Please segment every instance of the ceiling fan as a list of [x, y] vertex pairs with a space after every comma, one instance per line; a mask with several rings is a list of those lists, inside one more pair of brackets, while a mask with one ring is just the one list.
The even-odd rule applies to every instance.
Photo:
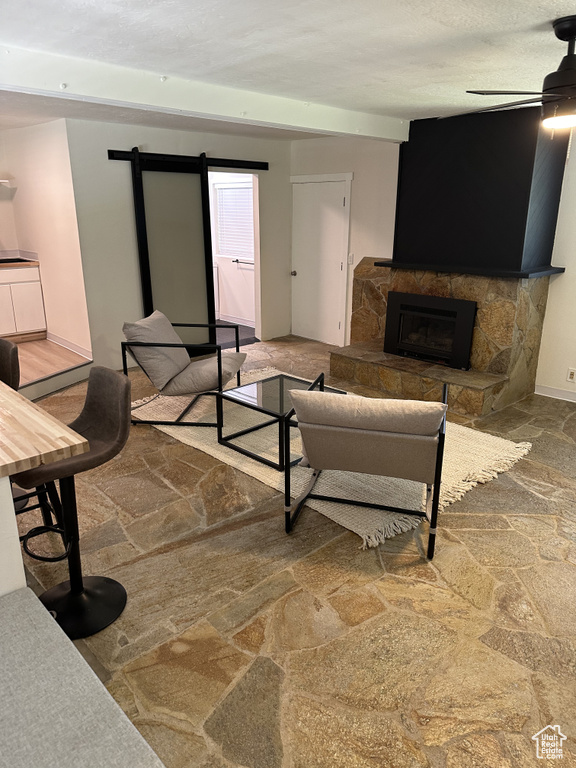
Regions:
[[558, 39], [568, 43], [567, 55], [563, 58], [558, 69], [545, 77], [541, 91], [483, 90], [471, 90], [466, 93], [481, 95], [505, 95], [532, 96], [525, 99], [473, 110], [463, 114], [470, 114], [504, 109], [517, 106], [542, 103], [542, 122], [547, 127], [554, 128], [571, 127], [576, 126], [576, 56], [575, 52], [576, 30], [576, 15], [559, 18], [553, 22], [554, 33]]

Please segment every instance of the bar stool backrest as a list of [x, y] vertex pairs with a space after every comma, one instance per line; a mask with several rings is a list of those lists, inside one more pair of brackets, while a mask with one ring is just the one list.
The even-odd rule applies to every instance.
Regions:
[[0, 380], [15, 390], [19, 390], [20, 370], [17, 345], [6, 339], [0, 338]]

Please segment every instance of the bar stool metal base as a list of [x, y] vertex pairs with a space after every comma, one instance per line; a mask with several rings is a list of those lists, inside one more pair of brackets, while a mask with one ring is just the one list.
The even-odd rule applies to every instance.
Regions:
[[44, 592], [39, 598], [48, 610], [55, 613], [55, 620], [70, 639], [78, 639], [90, 636], [102, 630], [117, 619], [123, 611], [127, 601], [126, 591], [120, 583], [107, 577], [99, 576], [82, 577], [83, 590], [77, 594], [71, 591], [70, 581], [63, 582]]

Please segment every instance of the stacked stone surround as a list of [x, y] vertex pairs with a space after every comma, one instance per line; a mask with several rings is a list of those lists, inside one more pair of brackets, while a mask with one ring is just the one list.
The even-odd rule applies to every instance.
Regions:
[[[478, 416], [500, 409], [532, 393], [534, 388], [543, 321], [547, 302], [549, 278], [503, 278], [456, 273], [399, 269], [374, 266], [374, 260], [366, 258], [358, 264], [354, 275], [351, 329], [351, 346], [332, 354], [331, 375], [343, 378], [350, 377], [359, 382], [397, 396], [436, 399], [442, 382], [450, 383], [449, 403], [451, 410], [464, 414]], [[456, 371], [447, 367], [385, 354], [382, 350], [386, 317], [388, 291], [393, 291], [475, 301], [477, 308], [469, 371]]]

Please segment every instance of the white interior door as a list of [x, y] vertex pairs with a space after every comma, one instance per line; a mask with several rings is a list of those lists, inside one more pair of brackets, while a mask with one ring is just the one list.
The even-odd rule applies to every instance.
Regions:
[[237, 323], [251, 327], [255, 327], [255, 289], [254, 262], [243, 261], [242, 259], [223, 256], [215, 256], [218, 275], [219, 303], [219, 318], [228, 322]]
[[292, 275], [292, 334], [340, 346], [344, 346], [345, 328], [347, 268], [349, 221], [349, 182], [343, 181], [310, 181], [293, 184]]

